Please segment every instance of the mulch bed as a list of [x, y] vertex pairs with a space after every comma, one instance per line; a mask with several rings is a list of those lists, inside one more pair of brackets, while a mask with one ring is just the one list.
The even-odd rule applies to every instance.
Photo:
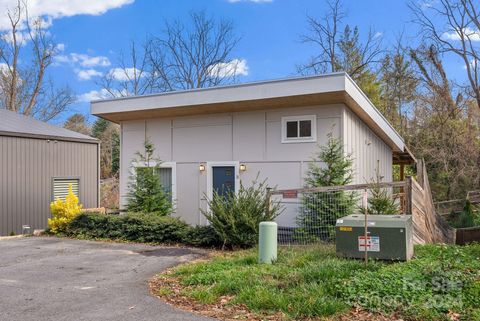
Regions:
[[[232, 321], [244, 320], [251, 321], [283, 321], [289, 319], [281, 312], [271, 315], [255, 313], [251, 311], [244, 305], [233, 305], [229, 303], [234, 297], [226, 296], [220, 297], [220, 301], [214, 304], [201, 304], [182, 294], [182, 291], [189, 288], [180, 284], [179, 279], [172, 275], [173, 270], [168, 270], [150, 280], [150, 289], [152, 294], [167, 303], [179, 309], [186, 311], [221, 320]], [[311, 318], [303, 319], [303, 321], [320, 321], [318, 320], [331, 321], [404, 321], [394, 317], [371, 313], [360, 309], [352, 309], [349, 313], [329, 318]]]

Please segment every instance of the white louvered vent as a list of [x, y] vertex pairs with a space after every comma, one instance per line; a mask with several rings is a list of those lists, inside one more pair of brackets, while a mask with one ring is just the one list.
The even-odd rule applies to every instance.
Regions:
[[53, 184], [53, 192], [54, 200], [58, 199], [65, 200], [65, 199], [68, 194], [70, 184], [71, 186], [72, 184], [72, 190], [74, 194], [78, 197], [79, 197], [79, 179], [71, 179], [59, 178], [55, 178]]

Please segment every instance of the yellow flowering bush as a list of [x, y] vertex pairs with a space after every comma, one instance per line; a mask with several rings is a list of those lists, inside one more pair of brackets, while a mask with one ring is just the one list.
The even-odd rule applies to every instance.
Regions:
[[52, 233], [56, 233], [63, 232], [68, 224], [72, 220], [81, 212], [82, 206], [79, 202], [78, 197], [74, 194], [72, 189], [72, 185], [70, 183], [68, 195], [67, 195], [65, 201], [58, 198], [50, 204], [50, 209], [52, 214], [52, 218], [48, 220], [48, 225]]

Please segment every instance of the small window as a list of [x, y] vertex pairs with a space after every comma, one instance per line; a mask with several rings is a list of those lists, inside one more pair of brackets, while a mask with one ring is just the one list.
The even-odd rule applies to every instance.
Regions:
[[58, 199], [65, 200], [66, 196], [68, 195], [69, 187], [71, 184], [73, 193], [78, 197], [79, 197], [79, 179], [59, 178], [54, 178], [53, 181], [53, 199], [56, 200]]
[[143, 174], [150, 170], [155, 169], [155, 172], [159, 177], [160, 182], [164, 191], [169, 195], [170, 199], [170, 201], [172, 201], [174, 196], [173, 193], [174, 193], [173, 188], [173, 168], [169, 167], [143, 167], [137, 166], [139, 167], [135, 167], [135, 168], [137, 179], [141, 178]]
[[287, 121], [286, 125], [287, 131], [287, 138], [297, 138], [298, 136], [298, 122], [296, 121]]
[[161, 184], [165, 192], [172, 198], [172, 181], [173, 183], [172, 176], [172, 168], [165, 167], [161, 167], [157, 169], [157, 173], [159, 174]]
[[135, 162], [132, 164], [133, 170], [131, 173], [132, 175], [136, 176], [136, 180], [141, 179], [142, 174], [150, 170], [154, 170], [158, 176], [163, 189], [169, 196], [172, 203], [176, 203], [176, 164], [173, 162], [162, 162], [159, 167], [152, 161], [152, 167], [145, 167], [145, 163], [139, 163]]
[[282, 117], [282, 143], [307, 142], [316, 142], [316, 115], [308, 115], [306, 116], [302, 116]]

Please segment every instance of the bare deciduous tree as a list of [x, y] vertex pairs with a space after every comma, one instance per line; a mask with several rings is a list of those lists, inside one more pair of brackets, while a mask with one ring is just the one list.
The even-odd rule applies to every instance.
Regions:
[[98, 85], [102, 87], [105, 92], [114, 97], [119, 97], [177, 90], [210, 87], [234, 82], [239, 72], [244, 72], [241, 60], [231, 58], [231, 54], [239, 39], [235, 36], [232, 22], [224, 20], [218, 20], [207, 16], [204, 11], [191, 13], [189, 23], [182, 22], [177, 20], [166, 23], [164, 32], [160, 35], [151, 35], [142, 46], [138, 46], [135, 42], [131, 42], [130, 51], [127, 57], [121, 52], [116, 66], [103, 76]]
[[129, 51], [126, 56], [122, 51], [117, 60], [117, 66], [104, 75], [97, 84], [112, 97], [123, 97], [135, 95], [142, 95], [151, 93], [155, 91], [155, 76], [149, 63], [150, 47], [148, 43], [144, 45], [140, 46], [134, 41], [131, 41]]
[[76, 99], [68, 87], [58, 89], [54, 87], [53, 82], [45, 77], [47, 69], [51, 64], [53, 57], [56, 53], [56, 47], [51, 36], [45, 28], [45, 23], [40, 18], [36, 18], [32, 21], [29, 19], [26, 2], [18, 0], [15, 7], [7, 12], [11, 28], [0, 35], [0, 101], [1, 107], [10, 110], [46, 121], [53, 119], [65, 110]]
[[340, 0], [335, 0], [331, 1], [327, 1], [328, 11], [326, 15], [319, 19], [307, 15], [308, 24], [310, 28], [310, 33], [306, 35], [302, 36], [302, 42], [307, 43], [312, 43], [316, 45], [320, 48], [320, 53], [317, 55], [312, 57], [310, 62], [301, 68], [307, 70], [311, 70], [315, 73], [319, 73], [328, 71], [333, 72], [337, 71], [337, 56], [336, 52], [340, 35], [340, 30], [342, 22], [346, 15], [344, 11]]
[[454, 88], [448, 78], [436, 47], [432, 45], [430, 47], [423, 45], [416, 49], [409, 52], [418, 69], [418, 76], [426, 92], [422, 97], [431, 97], [443, 103], [428, 104], [433, 108], [439, 111], [448, 113], [450, 117], [455, 118], [464, 109], [465, 101], [461, 91], [458, 90], [454, 91]]
[[433, 195], [436, 200], [444, 200], [464, 197], [467, 191], [479, 187], [480, 179], [478, 168], [480, 158], [478, 126], [475, 125], [476, 117], [470, 111], [473, 100], [464, 95], [465, 89], [449, 80], [439, 53], [435, 46], [422, 45], [418, 48], [409, 52], [417, 68], [416, 73], [422, 88], [415, 100], [415, 107], [409, 121], [409, 129], [406, 135], [406, 139], [417, 157], [425, 158], [432, 185]]
[[379, 62], [380, 54], [382, 53], [380, 36], [370, 29], [365, 41], [360, 42], [359, 35], [359, 31], [357, 27], [351, 28], [348, 24], [344, 25], [343, 21], [346, 16], [341, 0], [327, 0], [328, 11], [322, 18], [318, 19], [311, 17], [307, 17], [308, 24], [310, 28], [310, 32], [302, 37], [302, 42], [315, 45], [318, 49], [318, 54], [311, 57], [309, 62], [297, 68], [300, 73], [305, 74], [315, 74], [329, 72], [345, 71], [355, 80], [358, 78], [374, 64]]
[[233, 25], [230, 21], [224, 20], [219, 21], [207, 16], [205, 12], [194, 12], [190, 14], [191, 20], [189, 25], [178, 20], [166, 23], [164, 36], [152, 37], [149, 51], [152, 70], [157, 77], [156, 85], [160, 91], [168, 91], [182, 89], [202, 88], [220, 85], [234, 81], [239, 67], [238, 61], [231, 57], [232, 52], [239, 40], [235, 35]]
[[439, 49], [442, 53], [453, 53], [462, 59], [464, 63], [469, 85], [467, 92], [475, 100], [478, 107], [480, 108], [480, 46], [478, 42], [480, 39], [480, 6], [478, 1], [464, 0], [441, 0], [428, 6], [420, 3], [411, 2], [409, 6], [414, 14], [415, 18], [415, 22], [419, 24], [425, 39], [436, 44]]

